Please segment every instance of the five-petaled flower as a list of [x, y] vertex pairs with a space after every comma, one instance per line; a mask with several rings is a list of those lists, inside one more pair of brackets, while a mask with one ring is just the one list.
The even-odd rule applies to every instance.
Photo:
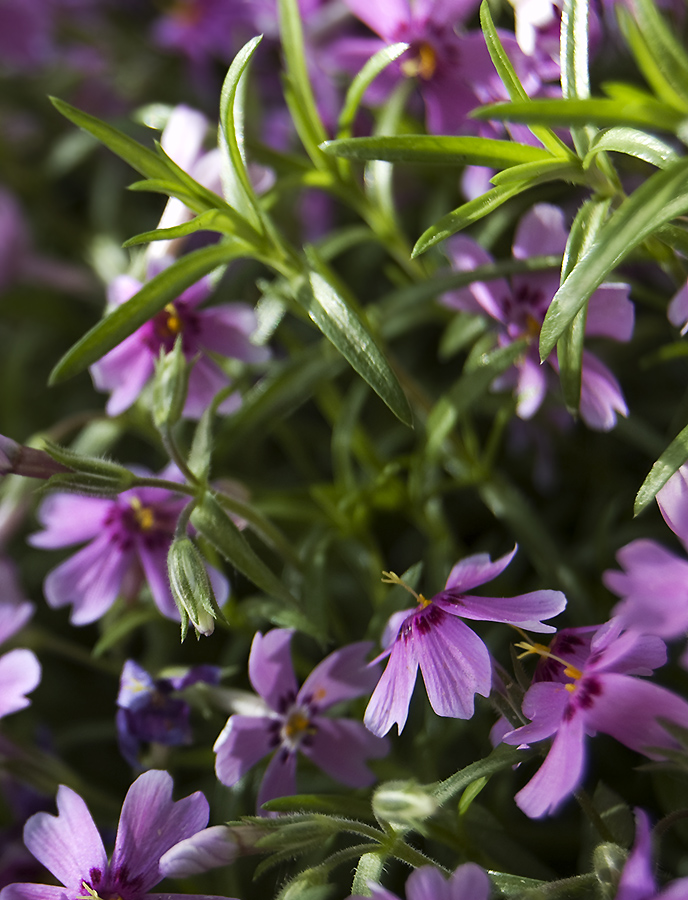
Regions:
[[42, 811], [31, 817], [25, 825], [24, 838], [27, 848], [64, 886], [23, 883], [8, 884], [0, 893], [1, 900], [63, 900], [67, 896], [74, 900], [180, 900], [200, 900], [199, 895], [177, 894], [151, 894], [149, 890], [163, 878], [159, 861], [168, 850], [206, 827], [209, 816], [209, 805], [202, 793], [197, 792], [176, 802], [172, 800], [172, 778], [166, 771], [152, 770], [141, 775], [130, 787], [122, 807], [113, 854], [109, 861], [100, 835], [83, 799], [68, 786], [60, 786], [57, 796], [58, 817]]
[[[335, 704], [370, 692], [379, 674], [365, 662], [371, 645], [365, 642], [351, 644], [329, 655], [311, 673], [299, 690], [291, 661], [290, 644], [293, 632], [287, 629], [274, 629], [265, 635], [257, 633], [254, 638], [249, 659], [249, 678], [257, 693], [250, 715], [238, 714], [232, 715], [215, 743], [216, 773], [222, 783], [232, 787], [257, 761], [276, 750], [267, 768], [258, 794], [257, 807], [271, 799], [295, 793], [296, 752], [300, 751], [334, 779], [352, 787], [363, 787], [373, 784], [375, 777], [366, 764], [366, 759], [384, 756], [388, 749], [387, 742], [370, 734], [361, 723], [347, 719], [333, 719], [322, 714]], [[242, 708], [249, 709], [251, 704], [245, 703]]]
[[[688, 728], [688, 703], [665, 688], [634, 676], [649, 675], [666, 661], [666, 647], [660, 638], [622, 630], [619, 620], [612, 620], [597, 631], [592, 640], [586, 661], [574, 665], [565, 656], [559, 660], [562, 670], [560, 679], [534, 683], [525, 694], [522, 711], [531, 722], [504, 735], [502, 740], [516, 746], [555, 737], [546, 759], [530, 782], [516, 796], [516, 803], [529, 817], [537, 818], [555, 811], [578, 786], [583, 777], [585, 736], [600, 732], [608, 734], [628, 747], [653, 759], [662, 759], [662, 748], [674, 748], [679, 746], [658, 720], [665, 719]], [[535, 651], [547, 654], [547, 649], [532, 645]]]
[[444, 590], [429, 600], [417, 594], [418, 606], [410, 613], [406, 609], [390, 617], [382, 642], [387, 648], [379, 658], [389, 657], [389, 662], [373, 694], [365, 714], [365, 724], [374, 734], [385, 735], [396, 721], [399, 734], [405, 724], [419, 666], [432, 708], [438, 715], [459, 718], [470, 718], [473, 714], [475, 694], [489, 696], [492, 680], [491, 658], [486, 645], [461, 619], [504, 622], [537, 632], [554, 632], [554, 628], [540, 622], [561, 613], [567, 603], [564, 594], [555, 590], [540, 590], [508, 598], [477, 597], [464, 593], [497, 577], [508, 566], [516, 550], [493, 562], [487, 554], [477, 554], [460, 561], [451, 571]]
[[[448, 879], [434, 866], [423, 866], [411, 873], [406, 882], [405, 891], [407, 900], [470, 900], [487, 900], [491, 890], [490, 881], [485, 871], [475, 863], [465, 863], [457, 868]], [[397, 895], [370, 881], [369, 886], [373, 900], [399, 900]], [[365, 900], [359, 895], [351, 896], [350, 900]]]

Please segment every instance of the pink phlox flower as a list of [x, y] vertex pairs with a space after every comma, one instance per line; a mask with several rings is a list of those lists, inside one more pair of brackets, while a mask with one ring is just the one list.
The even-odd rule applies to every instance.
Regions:
[[[37, 687], [41, 678], [41, 666], [33, 652], [23, 648], [14, 648], [0, 657], [0, 718], [27, 707], [31, 703], [26, 695]], [[3, 596], [0, 605], [0, 645], [12, 637], [26, 624], [33, 614], [35, 607], [30, 601], [26, 600], [20, 587], [15, 566], [9, 559], [0, 557], [0, 582], [3, 587]]]
[[172, 800], [172, 778], [166, 771], [152, 770], [140, 776], [130, 787], [122, 807], [113, 854], [109, 862], [100, 835], [83, 799], [69, 787], [61, 785], [57, 794], [57, 816], [40, 811], [27, 821], [24, 831], [24, 840], [28, 850], [60, 881], [60, 886], [17, 883], [6, 886], [0, 893], [1, 900], [63, 900], [66, 888], [68, 897], [105, 900], [201, 900], [202, 895], [156, 894], [149, 892], [163, 877], [160, 867], [160, 858], [178, 843], [204, 829], [208, 821], [210, 807], [202, 793], [197, 792], [176, 802]]
[[516, 803], [529, 817], [537, 818], [556, 811], [564, 801], [579, 786], [584, 774], [584, 739], [599, 732], [608, 734], [631, 749], [654, 759], [662, 759], [661, 748], [677, 748], [678, 744], [661, 725], [657, 719], [667, 719], [684, 727], [688, 726], [688, 703], [670, 691], [636, 676], [646, 676], [666, 661], [666, 647], [659, 637], [622, 630], [621, 622], [614, 619], [599, 629], [592, 639], [589, 654], [578, 666], [568, 665], [562, 668], [567, 680], [537, 681], [527, 691], [523, 704], [523, 713], [531, 722], [504, 735], [502, 740], [513, 745], [529, 744], [555, 737], [546, 759], [530, 782], [516, 796]]
[[[439, 870], [432, 866], [422, 866], [410, 874], [406, 881], [405, 890], [406, 900], [469, 900], [488, 900], [491, 889], [490, 879], [481, 867], [474, 863], [465, 863], [457, 868], [447, 879]], [[370, 880], [368, 884], [373, 900], [399, 900], [398, 896]], [[349, 900], [365, 900], [359, 895], [352, 895]]]
[[[627, 628], [658, 635], [666, 640], [684, 636], [688, 628], [688, 561], [651, 539], [638, 539], [621, 548], [615, 556], [623, 571], [607, 570], [603, 576], [604, 584], [623, 599], [613, 610], [613, 614], [619, 617]], [[666, 522], [688, 551], [688, 466], [684, 465], [666, 483], [657, 494], [657, 503]]]
[[[255, 312], [249, 305], [240, 303], [223, 304], [205, 309], [198, 308], [211, 293], [210, 280], [206, 277], [187, 289], [172, 303], [89, 368], [97, 390], [111, 393], [105, 411], [112, 416], [120, 414], [134, 403], [152, 376], [161, 350], [171, 351], [178, 335], [182, 337], [182, 350], [187, 360], [195, 360], [190, 376], [184, 416], [193, 419], [199, 418], [217, 393], [232, 384], [230, 378], [212, 357], [213, 354], [252, 363], [264, 362], [271, 356], [267, 348], [253, 344], [250, 339], [257, 326]], [[108, 290], [108, 301], [113, 306], [121, 305], [139, 291], [143, 284], [130, 276], [121, 274], [112, 282]], [[241, 401], [239, 394], [234, 392], [220, 405], [219, 412], [226, 414], [237, 409]]]
[[492, 682], [492, 669], [489, 651], [483, 642], [461, 619], [509, 623], [535, 632], [553, 632], [554, 628], [540, 621], [555, 616], [565, 608], [566, 599], [560, 591], [542, 590], [507, 598], [499, 598], [468, 595], [466, 591], [493, 580], [508, 566], [517, 550], [513, 550], [493, 563], [487, 554], [477, 554], [460, 561], [451, 571], [444, 590], [428, 601], [420, 594], [416, 609], [398, 612], [390, 619], [382, 640], [386, 648], [379, 659], [389, 656], [388, 664], [376, 687], [366, 711], [364, 722], [374, 734], [385, 735], [395, 722], [399, 733], [404, 729], [419, 666], [431, 705], [437, 715], [467, 719], [473, 715], [474, 695], [489, 696]]
[[[552, 271], [541, 271], [483, 282], [474, 282], [468, 287], [443, 295], [441, 301], [450, 308], [487, 315], [498, 323], [498, 342], [502, 347], [524, 338], [528, 343], [527, 350], [511, 369], [493, 383], [493, 389], [513, 389], [517, 402], [517, 415], [528, 420], [538, 411], [551, 384], [548, 370], [540, 365], [537, 344], [541, 326], [552, 299], [559, 287], [559, 273]], [[606, 431], [614, 427], [617, 414], [627, 415], [628, 410], [619, 385], [610, 370], [595, 356], [585, 349], [583, 357], [580, 409], [581, 417], [590, 428]], [[516, 259], [526, 259], [535, 255], [560, 255], [565, 249], [567, 238], [563, 213], [559, 208], [543, 203], [533, 207], [520, 221], [514, 237], [513, 254]], [[634, 324], [634, 307], [628, 296], [628, 284], [602, 284], [590, 298], [586, 322], [586, 335], [604, 337], [619, 341], [630, 341]], [[452, 267], [458, 271], [466, 271], [494, 263], [494, 258], [469, 237], [460, 234], [448, 241], [448, 253]], [[556, 352], [547, 359], [552, 370], [558, 372]]]
[[[33, 546], [51, 549], [86, 543], [82, 549], [48, 573], [44, 583], [44, 594], [51, 608], [72, 605], [71, 622], [75, 625], [83, 625], [98, 620], [112, 605], [119, 594], [130, 600], [137, 596], [144, 581], [148, 583], [154, 601], [160, 612], [168, 618], [179, 621], [179, 613], [172, 597], [167, 572], [167, 556], [180, 512], [189, 500], [167, 489], [154, 487], [140, 487], [122, 492], [115, 500], [56, 493], [48, 497], [39, 508], [38, 517], [43, 529], [28, 538]], [[212, 567], [207, 567], [219, 605], [227, 600], [229, 586], [224, 576]], [[162, 473], [163, 477], [175, 477], [170, 469]]]
[[299, 690], [291, 661], [290, 644], [293, 632], [288, 629], [274, 629], [265, 635], [258, 633], [254, 637], [249, 658], [249, 678], [257, 694], [253, 715], [236, 714], [230, 717], [214, 746], [217, 778], [224, 784], [232, 786], [262, 758], [275, 750], [262, 781], [257, 798], [258, 809], [270, 799], [296, 793], [296, 753], [301, 752], [334, 779], [351, 787], [363, 787], [374, 783], [375, 777], [366, 764], [366, 759], [383, 757], [388, 751], [387, 742], [370, 734], [361, 723], [354, 720], [324, 716], [325, 711], [337, 703], [357, 697], [371, 691], [379, 673], [365, 661], [372, 645], [366, 642], [351, 644], [329, 655], [311, 673]]
[[[387, 44], [402, 42], [411, 44], [409, 50], [378, 77], [365, 98], [373, 105], [379, 105], [398, 81], [406, 77], [415, 77], [425, 105], [427, 129], [432, 133], [447, 134], [474, 132], [485, 128], [467, 118], [467, 113], [480, 104], [508, 97], [489, 56], [482, 33], [461, 28], [478, 8], [478, 0], [422, 0], [412, 3], [406, 0], [371, 4], [365, 0], [344, 0], [351, 12], [381, 38], [344, 38], [331, 50], [343, 69], [359, 70], [367, 59]], [[537, 93], [541, 87], [541, 74], [538, 69], [539, 58], [526, 56], [520, 49], [513, 34], [499, 31], [506, 50], [528, 94]]]
[[649, 821], [647, 814], [640, 808], [635, 809], [636, 831], [634, 845], [625, 863], [614, 900], [684, 900], [688, 895], [688, 878], [682, 878], [667, 884], [663, 889], [658, 890], [654, 873], [654, 869]]

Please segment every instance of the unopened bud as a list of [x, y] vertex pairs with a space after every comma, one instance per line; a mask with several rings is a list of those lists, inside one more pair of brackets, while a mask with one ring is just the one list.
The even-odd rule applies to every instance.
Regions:
[[311, 868], [303, 871], [287, 885], [283, 889], [278, 896], [278, 900], [324, 900], [332, 896], [332, 886], [327, 883], [327, 875], [326, 870], [319, 868]]
[[20, 444], [7, 437], [0, 435], [0, 475], [16, 474], [25, 477], [47, 479], [56, 474], [70, 471], [69, 467], [58, 462], [50, 456], [47, 452]]
[[170, 849], [160, 858], [160, 871], [166, 877], [187, 877], [232, 863], [238, 856], [262, 852], [255, 847], [258, 841], [267, 831], [259, 826], [247, 825], [226, 826], [222, 825], [209, 827], [182, 841]]
[[63, 467], [59, 471], [66, 474], [54, 475], [49, 486], [63, 490], [97, 496], [112, 496], [131, 488], [137, 480], [135, 474], [123, 466], [110, 460], [99, 457], [86, 456], [46, 440], [46, 448], [51, 458]]
[[292, 821], [281, 825], [272, 831], [257, 843], [261, 851], [279, 851], [303, 849], [306, 845], [320, 843], [326, 838], [341, 830], [340, 824], [327, 815], [319, 814], [303, 816], [299, 821]]
[[618, 885], [627, 856], [626, 850], [614, 843], [606, 842], [597, 846], [593, 853], [593, 868], [598, 880], [603, 897], [610, 899], [616, 897]]
[[157, 428], [170, 427], [177, 423], [182, 415], [187, 396], [189, 376], [191, 368], [187, 363], [182, 350], [182, 336], [178, 335], [172, 350], [167, 353], [162, 353], [156, 364], [156, 369], [152, 392], [152, 411], [154, 423]]
[[389, 825], [396, 830], [400, 830], [412, 828], [417, 830], [420, 825], [438, 810], [438, 802], [427, 789], [413, 781], [390, 781], [379, 786], [373, 794], [372, 803], [373, 812], [380, 823]]
[[190, 623], [194, 627], [198, 635], [202, 634], [207, 636], [213, 633], [215, 625], [215, 619], [221, 616], [206, 567], [203, 558], [194, 543], [187, 537], [173, 539], [168, 554], [168, 571], [172, 595], [180, 612], [182, 627], [182, 641], [185, 637]]

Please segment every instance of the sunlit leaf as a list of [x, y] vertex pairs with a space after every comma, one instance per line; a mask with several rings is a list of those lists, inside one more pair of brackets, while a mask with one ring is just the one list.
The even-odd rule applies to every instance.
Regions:
[[669, 445], [652, 467], [648, 475], [636, 495], [634, 507], [634, 515], [639, 515], [655, 497], [658, 492], [678, 469], [688, 460], [688, 426], [686, 426]]
[[408, 43], [399, 42], [384, 47], [371, 57], [357, 74], [348, 89], [338, 121], [337, 138], [346, 138], [350, 136], [356, 115], [366, 90], [378, 75], [391, 63], [406, 51], [409, 47]]

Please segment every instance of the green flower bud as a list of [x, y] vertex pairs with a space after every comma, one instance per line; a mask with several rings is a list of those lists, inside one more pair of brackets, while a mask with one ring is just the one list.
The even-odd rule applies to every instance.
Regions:
[[307, 845], [320, 844], [328, 837], [339, 832], [341, 828], [340, 824], [326, 815], [317, 814], [303, 816], [300, 821], [293, 821], [283, 824], [258, 841], [256, 846], [262, 851], [274, 851], [303, 850]]
[[438, 810], [438, 802], [426, 788], [413, 781], [389, 781], [379, 786], [373, 794], [372, 803], [373, 812], [381, 824], [390, 826], [395, 830], [418, 829], [422, 822], [431, 817]]
[[598, 844], [593, 853], [593, 868], [601, 889], [602, 895], [610, 900], [616, 896], [618, 885], [627, 856], [626, 851], [616, 843], [607, 843]]
[[182, 640], [186, 637], [189, 621], [196, 631], [198, 637], [202, 634], [207, 636], [213, 633], [216, 619], [221, 616], [203, 558], [194, 543], [187, 537], [173, 539], [168, 554], [168, 571], [172, 595], [181, 614], [182, 632]]
[[170, 427], [177, 423], [182, 415], [188, 390], [188, 383], [191, 366], [187, 364], [182, 349], [182, 337], [178, 335], [173, 348], [170, 352], [164, 353], [161, 349], [161, 354], [156, 363], [156, 369], [152, 392], [152, 411], [154, 423], [157, 428]]
[[63, 467], [68, 467], [72, 472], [56, 475], [52, 478], [49, 486], [64, 490], [98, 496], [113, 496], [132, 487], [137, 479], [134, 473], [118, 463], [99, 457], [86, 456], [46, 440], [46, 449], [51, 458]]

